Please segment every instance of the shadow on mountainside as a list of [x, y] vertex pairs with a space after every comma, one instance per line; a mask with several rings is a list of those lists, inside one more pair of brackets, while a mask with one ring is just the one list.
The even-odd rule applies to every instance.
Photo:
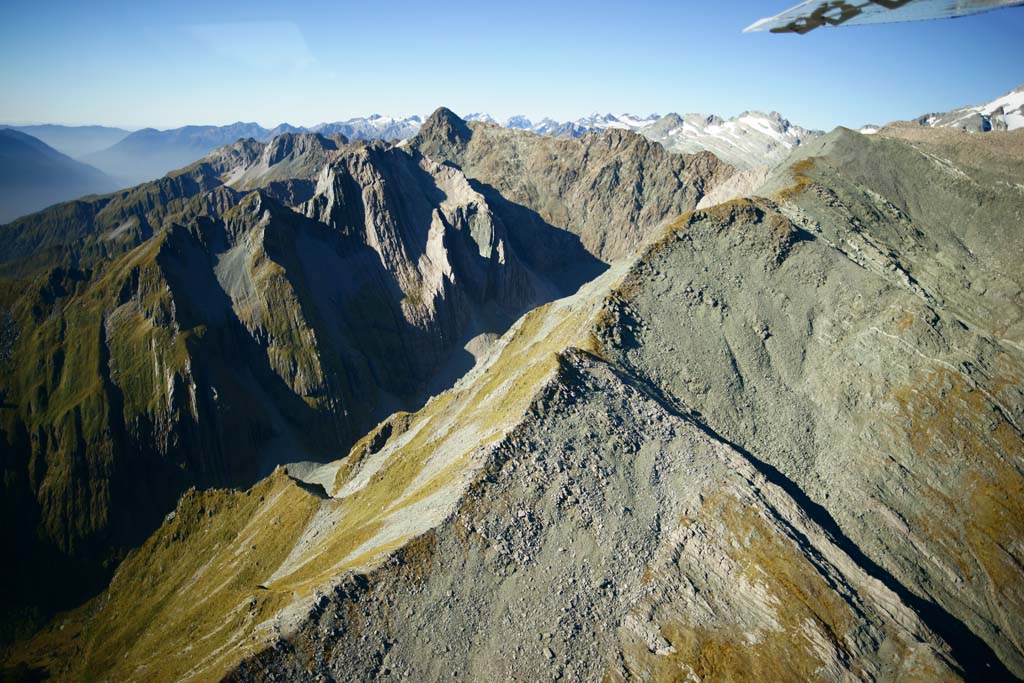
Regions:
[[546, 222], [536, 211], [506, 199], [497, 189], [478, 180], [469, 179], [471, 186], [485, 197], [493, 210], [509, 228], [509, 238], [518, 255], [536, 272], [546, 274], [558, 290], [558, 297], [568, 296], [574, 293], [584, 284], [596, 278], [608, 268], [607, 264], [591, 254], [583, 245], [579, 236]]

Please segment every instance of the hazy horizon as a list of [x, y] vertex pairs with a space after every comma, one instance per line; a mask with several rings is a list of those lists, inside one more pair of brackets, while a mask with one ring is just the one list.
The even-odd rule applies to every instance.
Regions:
[[819, 129], [881, 123], [988, 101], [1024, 83], [1024, 65], [1017, 44], [1024, 31], [1024, 7], [958, 19], [814, 31], [804, 36], [740, 33], [748, 23], [794, 4], [793, 0], [692, 5], [659, 1], [634, 3], [628, 12], [610, 3], [564, 3], [556, 7], [527, 0], [510, 9], [450, 2], [443, 11], [417, 3], [392, 2], [386, 14], [365, 5], [311, 2], [300, 11], [265, 3], [184, 4], [171, 7], [142, 7], [116, 0], [83, 6], [62, 1], [45, 6], [16, 0], [8, 9], [0, 53], [9, 66], [0, 77], [6, 96], [0, 104], [0, 121], [8, 125], [103, 125], [130, 130], [255, 122], [268, 129], [283, 123], [304, 127], [373, 114], [425, 116], [441, 105], [464, 115], [482, 110], [500, 120], [515, 114], [566, 121], [596, 113], [703, 113], [730, 117], [746, 110], [777, 111], [796, 124]]

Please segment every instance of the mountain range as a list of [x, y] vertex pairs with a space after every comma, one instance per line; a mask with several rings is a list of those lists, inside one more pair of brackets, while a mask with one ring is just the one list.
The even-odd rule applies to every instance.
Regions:
[[[154, 179], [186, 165], [222, 146], [247, 138], [265, 143], [284, 132], [313, 132], [328, 135], [340, 134], [349, 140], [403, 141], [416, 135], [425, 121], [421, 116], [396, 117], [377, 114], [303, 128], [284, 123], [270, 130], [255, 123], [240, 122], [224, 126], [189, 126], [168, 130], [145, 129], [133, 132], [98, 126], [67, 127], [50, 125], [14, 127], [21, 132], [34, 136], [63, 153], [98, 169], [123, 187]], [[822, 132], [797, 126], [776, 112], [749, 111], [728, 119], [706, 114], [631, 115], [594, 114], [567, 122], [544, 118], [536, 122], [520, 114], [500, 121], [482, 111], [465, 116], [465, 120], [558, 137], [577, 137], [610, 129], [635, 131], [675, 152], [693, 153], [707, 150], [735, 167], [753, 172], [763, 178], [763, 169], [780, 164], [797, 147], [821, 136]], [[1024, 86], [983, 105], [971, 106], [944, 113], [923, 115], [914, 120], [921, 125], [963, 128], [970, 131], [1011, 130], [1024, 126]], [[64, 191], [54, 201], [78, 196]], [[865, 126], [861, 132], [874, 132], [879, 126]], [[9, 214], [8, 219], [22, 214]]]
[[393, 117], [376, 114], [366, 118], [355, 118], [339, 122], [319, 124], [308, 129], [311, 132], [316, 132], [327, 135], [334, 134], [341, 134], [352, 140], [373, 140], [398, 141], [413, 137], [420, 129], [423, 123], [423, 118], [419, 116], [401, 117]]
[[166, 130], [147, 128], [135, 131], [99, 126], [76, 126], [42, 125], [4, 127], [31, 135], [69, 156], [101, 169], [124, 187], [158, 178], [171, 171], [184, 167], [220, 147], [245, 138], [266, 142], [284, 132], [319, 132], [326, 135], [341, 134], [352, 140], [376, 139], [389, 140], [405, 139], [415, 134], [423, 123], [421, 117], [396, 118], [374, 115], [369, 117], [321, 124], [307, 128], [293, 126], [286, 123], [267, 129], [255, 123], [238, 122], [224, 126], [189, 126]]
[[[55, 147], [100, 170], [112, 179], [103, 189], [133, 185], [157, 178], [188, 165], [218, 148], [243, 139], [266, 143], [283, 133], [313, 132], [327, 136], [340, 135], [347, 140], [374, 140], [397, 141], [410, 139], [420, 131], [424, 120], [418, 116], [400, 118], [374, 115], [369, 117], [316, 125], [307, 129], [284, 124], [268, 129], [253, 123], [240, 122], [225, 126], [190, 126], [169, 130], [145, 129], [133, 132], [91, 127], [34, 126], [18, 129], [36, 132], [52, 141]], [[689, 115], [685, 126], [679, 116], [594, 115], [565, 123], [546, 119], [534, 124], [524, 117], [514, 117], [504, 122], [504, 127], [547, 136], [576, 138], [610, 129], [636, 131], [674, 151], [689, 153], [710, 150], [729, 164], [745, 168], [776, 164], [794, 147], [818, 134], [792, 125], [777, 114], [746, 113], [741, 117], [724, 121], [716, 117]], [[54, 201], [70, 199], [80, 196], [76, 185], [54, 197]], [[7, 214], [8, 220], [46, 205], [36, 202], [17, 212]], [[494, 122], [486, 113], [467, 116], [467, 121]], [[110, 146], [97, 149], [101, 140], [115, 140]]]
[[[969, 132], [1010, 131], [1024, 128], [1024, 84], [1013, 90], [984, 104], [964, 106], [947, 112], [931, 113], [918, 116], [911, 121], [918, 125], [935, 128], [954, 128]], [[880, 126], [868, 125], [861, 128], [860, 132], [871, 134], [879, 130]]]
[[531, 131], [537, 134], [558, 136], [579, 137], [587, 133], [609, 129], [638, 130], [658, 120], [659, 116], [655, 114], [640, 116], [628, 114], [617, 115], [596, 113], [574, 120], [561, 122], [550, 118], [544, 118], [535, 123], [523, 115], [516, 115], [500, 121], [486, 113], [480, 112], [467, 115], [466, 120], [497, 124], [508, 128]]
[[[805, 145], [747, 195], [696, 208], [738, 172], [707, 153], [678, 156], [628, 130], [559, 139], [460, 119], [442, 108], [407, 143], [357, 142], [305, 133], [237, 143], [156, 184], [39, 214], [3, 229], [8, 334], [4, 437], [19, 455], [5, 460], [6, 514], [40, 520], [18, 548], [46, 538], [40, 557], [87, 566], [101, 557], [123, 559], [103, 592], [10, 649], [8, 663], [44, 669], [61, 680], [601, 680], [1010, 680], [1024, 673], [1021, 541], [1024, 536], [1024, 310], [1018, 189], [1024, 150], [1019, 131], [978, 135], [901, 123], [868, 136], [840, 128]], [[410, 396], [460, 348], [478, 360], [451, 388], [375, 423], [390, 396]], [[4, 585], [52, 587], [39, 568]], [[490, 326], [473, 323], [504, 307], [508, 316]], [[73, 214], [81, 227], [73, 237], [59, 229]]]
[[[73, 681], [666, 680], [990, 681], [1024, 678], [1024, 239], [1020, 218], [1024, 131], [894, 123], [865, 135], [843, 128], [816, 135], [773, 115], [662, 118], [635, 131], [601, 116], [602, 130], [556, 136], [459, 116], [440, 107], [402, 141], [354, 139], [335, 129], [240, 136], [158, 180], [57, 205], [0, 227], [0, 538], [9, 561], [0, 570], [2, 676]], [[732, 165], [702, 146], [713, 143], [738, 160]]]
[[0, 126], [0, 128], [9, 128], [34, 137], [51, 147], [72, 158], [79, 159], [85, 155], [103, 150], [119, 142], [130, 134], [130, 131], [118, 128], [102, 126], [67, 126], [47, 124], [45, 125], [11, 126]]

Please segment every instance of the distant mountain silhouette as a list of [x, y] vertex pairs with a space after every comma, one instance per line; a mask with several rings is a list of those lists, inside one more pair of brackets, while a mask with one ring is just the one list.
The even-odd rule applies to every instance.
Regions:
[[66, 156], [36, 138], [13, 129], [0, 129], [0, 223], [6, 223], [20, 216], [35, 212], [53, 204], [86, 195], [107, 192], [116, 189], [116, 182], [97, 169]]
[[301, 129], [285, 125], [279, 126], [271, 132], [255, 123], [238, 122], [227, 126], [190, 126], [164, 131], [148, 128], [134, 132], [109, 148], [85, 156], [83, 160], [115, 178], [125, 186], [133, 185], [162, 177], [169, 171], [181, 168], [208, 154], [216, 148], [232, 143], [241, 138], [268, 139], [272, 133], [296, 132]]
[[130, 131], [118, 128], [97, 125], [69, 126], [50, 124], [15, 126], [2, 126], [33, 136], [56, 150], [78, 160], [84, 156], [107, 148], [119, 142], [131, 133]]

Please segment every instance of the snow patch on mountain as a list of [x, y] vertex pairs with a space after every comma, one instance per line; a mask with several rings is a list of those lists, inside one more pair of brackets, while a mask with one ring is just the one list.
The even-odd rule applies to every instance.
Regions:
[[767, 113], [748, 111], [730, 119], [700, 114], [670, 114], [638, 130], [640, 134], [663, 145], [669, 150], [684, 153], [695, 153], [706, 149], [733, 166], [747, 169], [765, 165], [771, 166], [782, 162], [794, 148], [822, 135], [821, 131], [809, 130], [793, 124], [776, 112]]
[[935, 127], [959, 128], [970, 132], [984, 132], [992, 130], [1013, 130], [1024, 128], [1024, 85], [1015, 89], [985, 104], [968, 106], [943, 113], [930, 113], [919, 117], [914, 121], [922, 126]]
[[420, 129], [424, 119], [418, 115], [403, 117], [386, 116], [377, 114], [367, 117], [359, 117], [337, 122], [324, 123], [311, 127], [309, 131], [326, 135], [341, 134], [351, 140], [362, 140], [381, 139], [391, 141], [403, 140], [414, 136]]
[[547, 117], [535, 122], [525, 115], [515, 115], [503, 120], [499, 120], [484, 112], [477, 112], [465, 116], [463, 120], [494, 123], [510, 129], [525, 130], [541, 135], [565, 137], [581, 137], [588, 133], [610, 129], [637, 130], [651, 124], [661, 118], [656, 114], [641, 116], [627, 113], [618, 115], [596, 113], [573, 120], [561, 121]]

